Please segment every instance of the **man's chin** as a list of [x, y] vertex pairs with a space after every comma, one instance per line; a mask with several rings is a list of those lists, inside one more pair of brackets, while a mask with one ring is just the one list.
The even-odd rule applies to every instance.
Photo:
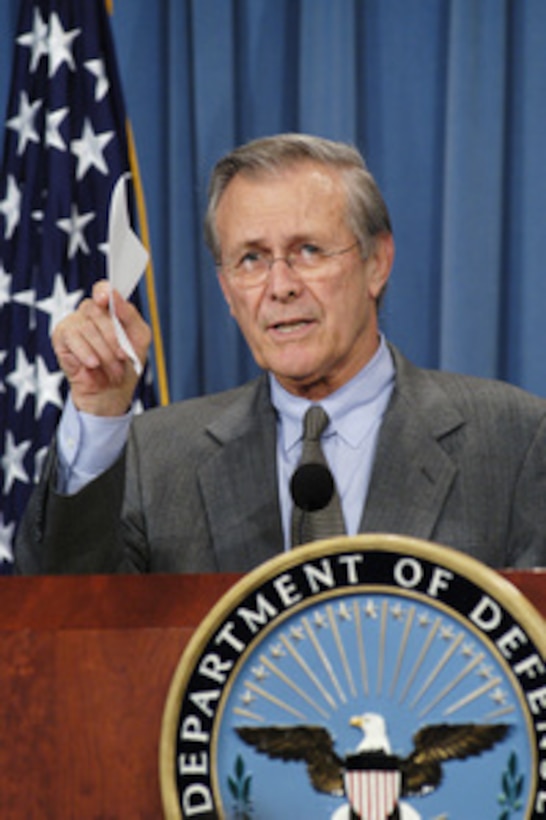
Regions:
[[321, 388], [325, 383], [324, 376], [319, 372], [308, 369], [296, 368], [295, 367], [280, 369], [270, 369], [277, 380], [288, 392], [302, 396], [308, 397], [311, 393], [321, 392]]

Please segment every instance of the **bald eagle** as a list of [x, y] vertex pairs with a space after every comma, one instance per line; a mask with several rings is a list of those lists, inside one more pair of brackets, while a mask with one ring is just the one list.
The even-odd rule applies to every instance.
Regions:
[[382, 751], [387, 754], [391, 754], [391, 746], [387, 735], [385, 719], [381, 715], [374, 713], [365, 713], [361, 715], [352, 717], [350, 721], [350, 725], [362, 730], [364, 736], [356, 748], [356, 752], [375, 751], [373, 752]]
[[[421, 796], [439, 787], [443, 777], [442, 764], [453, 759], [463, 760], [489, 750], [506, 737], [510, 727], [505, 724], [484, 724], [470, 723], [454, 724], [442, 723], [423, 727], [412, 737], [413, 749], [407, 757], [392, 756], [384, 718], [373, 712], [351, 718], [350, 724], [362, 730], [363, 736], [354, 753], [344, 758], [336, 754], [333, 738], [324, 726], [310, 725], [252, 727], [246, 726], [237, 727], [236, 732], [243, 741], [271, 758], [305, 762], [310, 782], [316, 791], [338, 796], [345, 796], [344, 776], [349, 760], [359, 759], [364, 769], [368, 758], [375, 762], [383, 756], [392, 760], [402, 776], [400, 796]], [[387, 820], [397, 820], [403, 816], [398, 805]]]

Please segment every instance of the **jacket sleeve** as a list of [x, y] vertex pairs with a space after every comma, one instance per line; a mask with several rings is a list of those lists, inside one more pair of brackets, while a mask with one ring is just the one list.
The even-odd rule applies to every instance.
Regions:
[[79, 492], [69, 496], [60, 494], [55, 490], [57, 466], [56, 446], [54, 442], [51, 446], [41, 478], [30, 499], [17, 533], [14, 555], [15, 572], [19, 574], [79, 574], [106, 573], [130, 571], [130, 567], [125, 567], [124, 549], [120, 535], [120, 518], [124, 487], [124, 454], [104, 473]]

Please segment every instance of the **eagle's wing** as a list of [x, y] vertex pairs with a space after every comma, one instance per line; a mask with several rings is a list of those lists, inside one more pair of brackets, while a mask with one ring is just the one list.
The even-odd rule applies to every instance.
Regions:
[[333, 739], [324, 727], [299, 725], [295, 726], [239, 727], [235, 729], [244, 742], [255, 747], [258, 751], [266, 754], [272, 758], [279, 758], [285, 761], [306, 761], [309, 778], [316, 791], [332, 794], [343, 794], [343, 762], [334, 751]]
[[468, 724], [438, 724], [425, 727], [417, 732], [413, 738], [414, 752], [402, 762], [403, 786], [404, 794], [414, 794], [433, 789], [439, 785], [442, 779], [441, 763], [453, 759], [462, 759], [480, 754], [504, 739], [509, 730], [509, 726], [504, 724], [494, 724], [488, 725], [472, 723]]

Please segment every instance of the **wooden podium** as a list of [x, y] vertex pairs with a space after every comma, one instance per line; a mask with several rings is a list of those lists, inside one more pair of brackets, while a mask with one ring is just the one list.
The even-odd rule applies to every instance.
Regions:
[[[120, 576], [0, 578], [0, 817], [4, 820], [159, 820], [162, 816], [158, 771], [158, 748], [163, 710], [172, 675], [191, 634], [214, 603], [240, 577], [235, 575], [149, 576]], [[546, 617], [546, 571], [504, 573]]]

